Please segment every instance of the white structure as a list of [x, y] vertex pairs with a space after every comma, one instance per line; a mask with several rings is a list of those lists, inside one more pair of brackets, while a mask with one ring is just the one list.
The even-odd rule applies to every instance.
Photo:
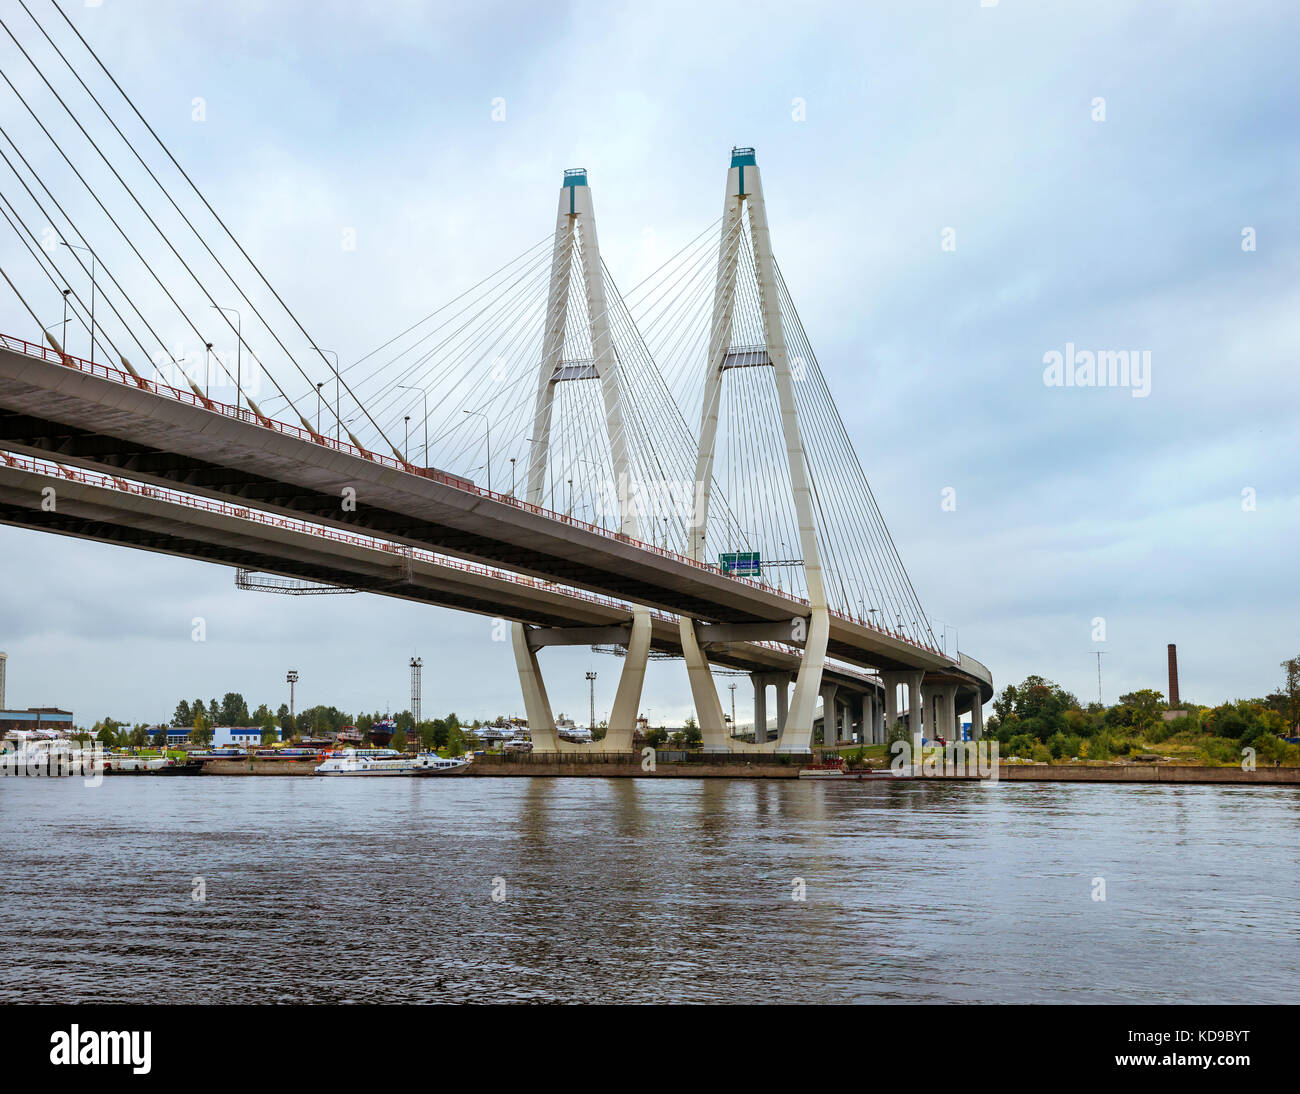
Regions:
[[[736, 300], [739, 249], [747, 240], [752, 252], [762, 310], [766, 360], [752, 361], [753, 350], [744, 351], [746, 365], [762, 364], [773, 368], [808, 592], [809, 616], [800, 623], [790, 622], [804, 632], [804, 655], [784, 719], [776, 741], [737, 742], [730, 738], [713, 678], [693, 618], [680, 617], [681, 639], [705, 751], [809, 752], [829, 633], [829, 609], [823, 581], [809, 480], [779, 304], [776, 277], [759, 173], [753, 148], [735, 148], [728, 171], [695, 481], [703, 486], [703, 497], [691, 529], [689, 549], [695, 561], [705, 561], [705, 541], [724, 372], [732, 365], [731, 339]], [[784, 705], [783, 685], [778, 687], [778, 704]], [[748, 211], [749, 234], [742, 228]]]
[[[594, 380], [601, 384], [612, 464], [618, 483], [620, 534], [640, 539], [634, 506], [627, 503], [631, 480], [618, 360], [614, 350], [590, 189], [584, 169], [566, 170], [559, 199], [542, 354], [533, 423], [525, 499], [536, 506], [542, 503], [551, 434], [552, 412], [556, 389], [559, 383]], [[585, 644], [611, 640], [578, 627], [568, 634], [550, 629], [544, 637], [520, 622], [512, 625], [512, 640], [534, 751], [555, 751], [597, 748], [603, 751], [630, 751], [650, 647], [652, 624], [648, 607], [636, 606], [630, 629], [612, 638], [627, 649], [605, 741], [580, 743], [559, 738], [535, 651], [544, 644]], [[586, 361], [566, 361], [562, 358], [576, 255], [584, 292], [592, 357]]]

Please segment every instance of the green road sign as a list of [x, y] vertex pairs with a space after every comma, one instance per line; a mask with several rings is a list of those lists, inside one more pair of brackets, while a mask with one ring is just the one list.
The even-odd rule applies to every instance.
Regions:
[[719, 555], [720, 567], [723, 573], [747, 577], [759, 577], [761, 573], [761, 561], [759, 552], [730, 552]]

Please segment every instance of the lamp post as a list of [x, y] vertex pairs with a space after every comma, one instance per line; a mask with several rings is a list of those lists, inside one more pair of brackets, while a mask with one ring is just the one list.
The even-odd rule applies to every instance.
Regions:
[[237, 309], [219, 306], [214, 304], [209, 306], [224, 313], [232, 312], [236, 315], [237, 323], [237, 357], [236, 382], [236, 407], [237, 413], [241, 406], [242, 370], [242, 317]]
[[286, 676], [286, 681], [289, 685], [290, 693], [290, 733], [296, 728], [295, 718], [294, 691], [295, 685], [299, 678], [299, 673], [295, 670], [289, 670]]
[[322, 392], [324, 381], [316, 383], [318, 394], [318, 404], [317, 427], [316, 432], [318, 437], [320, 436], [321, 424], [322, 396]]
[[96, 290], [95, 281], [96, 256], [93, 250], [87, 246], [71, 244], [61, 239], [59, 243], [72, 249], [85, 250], [91, 257], [91, 298], [90, 321], [91, 353], [90, 359], [92, 364], [94, 363], [95, 349], [95, 294]]
[[428, 446], [428, 413], [427, 390], [421, 388], [408, 385], [395, 385], [400, 389], [416, 391], [422, 395], [423, 401], [424, 465], [427, 469], [429, 465]]
[[487, 489], [490, 494], [492, 490], [491, 483], [491, 458], [490, 435], [490, 420], [484, 412], [479, 411], [465, 410], [463, 413], [484, 418], [486, 428], [486, 446], [487, 458], [486, 462], [487, 480]]
[[516, 457], [511, 457], [510, 462], [512, 475], [511, 486], [511, 497], [512, 499], [516, 498]]
[[338, 355], [336, 351], [328, 350], [312, 345], [311, 348], [322, 354], [331, 353], [334, 357], [334, 370], [336, 382], [336, 403], [335, 408], [336, 424], [335, 437], [336, 443], [340, 441], [340, 425], [341, 421], [340, 406], [340, 375]]
[[210, 358], [213, 347], [213, 343], [205, 343], [205, 378], [204, 391], [206, 400], [210, 400], [210, 387], [211, 369]]
[[63, 298], [63, 315], [61, 339], [61, 344], [65, 354], [67, 350], [66, 332], [68, 312], [68, 297], [71, 292], [71, 288], [65, 288], [61, 294]]

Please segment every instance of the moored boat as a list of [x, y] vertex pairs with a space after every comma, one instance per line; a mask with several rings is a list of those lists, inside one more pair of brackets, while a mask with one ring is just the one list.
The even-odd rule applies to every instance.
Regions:
[[386, 749], [367, 750], [349, 748], [334, 753], [315, 768], [315, 774], [331, 776], [421, 776], [441, 774], [466, 766], [468, 761], [461, 759], [445, 759], [434, 753], [423, 753], [414, 756]]

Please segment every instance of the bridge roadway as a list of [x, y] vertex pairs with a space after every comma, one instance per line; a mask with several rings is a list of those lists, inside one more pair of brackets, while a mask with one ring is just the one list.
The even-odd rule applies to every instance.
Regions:
[[[45, 461], [0, 452], [0, 523], [295, 578], [332, 583], [374, 593], [527, 623], [542, 628], [562, 628], [586, 642], [616, 642], [631, 621], [632, 606], [604, 597], [352, 533], [336, 531], [304, 522], [95, 473], [61, 468]], [[797, 672], [800, 654], [772, 643], [734, 642], [710, 650], [714, 663], [748, 672]], [[652, 649], [681, 656], [680, 633], [675, 617], [655, 611], [652, 622]], [[878, 680], [852, 668], [827, 664], [826, 682], [858, 694], [878, 690]], [[52, 511], [42, 504], [48, 487], [54, 487], [56, 504]]]
[[[717, 624], [732, 625], [725, 633], [734, 638], [770, 637], [807, 610], [806, 602], [675, 554], [476, 486], [467, 480], [372, 453], [260, 415], [10, 337], [0, 335], [0, 445], [9, 450], [184, 491], [421, 548]], [[883, 627], [832, 612], [828, 655], [848, 664], [884, 671], [925, 670], [928, 678], [977, 687], [986, 701], [994, 692], [988, 671], [970, 658], [958, 660]], [[355, 491], [355, 509], [342, 504]]]

